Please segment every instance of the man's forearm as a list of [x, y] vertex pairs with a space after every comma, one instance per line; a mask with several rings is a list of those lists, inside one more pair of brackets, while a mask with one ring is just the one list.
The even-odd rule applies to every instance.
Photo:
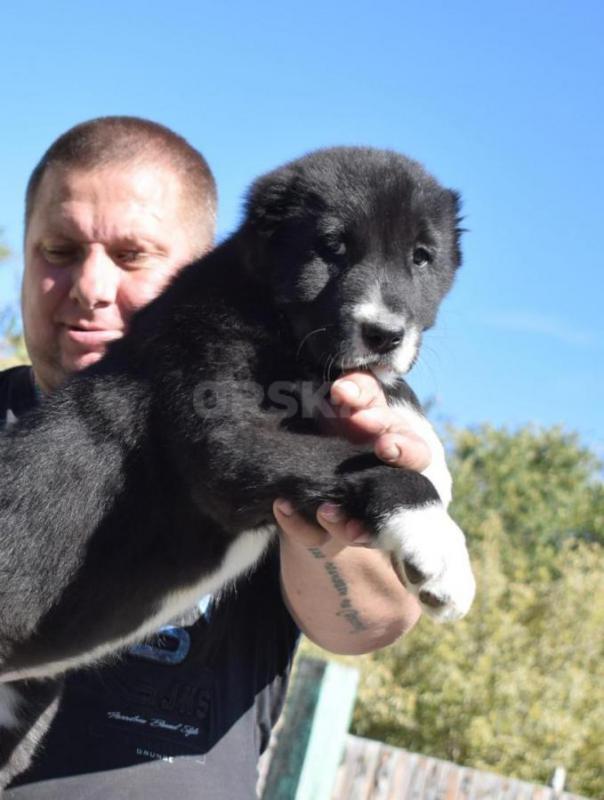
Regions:
[[343, 546], [333, 539], [320, 546], [307, 546], [282, 535], [280, 539], [282, 589], [284, 598], [293, 616], [303, 631], [312, 641], [330, 651], [343, 654], [358, 654], [372, 651], [390, 644], [414, 625], [421, 613], [418, 603], [402, 586], [387, 557], [383, 552], [362, 547]]

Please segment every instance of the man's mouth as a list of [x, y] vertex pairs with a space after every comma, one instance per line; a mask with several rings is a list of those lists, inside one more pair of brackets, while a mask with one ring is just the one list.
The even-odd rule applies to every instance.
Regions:
[[64, 325], [63, 329], [68, 340], [82, 346], [92, 348], [103, 347], [112, 341], [119, 338], [123, 335], [123, 331], [116, 329], [110, 329], [91, 326], [71, 325]]

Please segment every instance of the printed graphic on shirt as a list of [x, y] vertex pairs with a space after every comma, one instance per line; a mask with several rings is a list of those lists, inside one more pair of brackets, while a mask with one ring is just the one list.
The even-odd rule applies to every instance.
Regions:
[[198, 667], [189, 681], [171, 677], [172, 672], [169, 668], [164, 676], [156, 674], [148, 678], [132, 673], [111, 680], [112, 695], [115, 703], [112, 707], [98, 708], [90, 725], [90, 732], [120, 749], [142, 758], [166, 760], [181, 755], [201, 755], [208, 751], [211, 742], [214, 687], [213, 675], [209, 670]]
[[174, 626], [165, 626], [146, 642], [132, 646], [128, 650], [129, 655], [143, 659], [160, 663], [176, 665], [182, 663], [186, 658], [189, 652], [191, 643], [189, 634], [185, 629]]

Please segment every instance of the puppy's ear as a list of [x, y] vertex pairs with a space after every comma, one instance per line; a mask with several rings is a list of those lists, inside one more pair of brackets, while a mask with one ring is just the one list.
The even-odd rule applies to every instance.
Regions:
[[281, 223], [290, 217], [299, 194], [298, 186], [299, 178], [291, 169], [282, 168], [259, 178], [253, 183], [248, 192], [245, 204], [245, 215], [244, 226], [252, 230], [255, 235], [264, 238], [270, 237]]
[[292, 220], [313, 217], [325, 208], [325, 201], [321, 195], [306, 179], [299, 162], [293, 163], [264, 176], [253, 183], [246, 197], [244, 226], [262, 237], [271, 237], [280, 226], [289, 224]]
[[245, 206], [245, 218], [240, 230], [246, 245], [243, 251], [243, 256], [249, 272], [257, 279], [267, 280], [266, 267], [272, 263], [270, 250], [281, 233], [286, 239], [291, 235], [292, 227], [304, 220], [313, 219], [324, 206], [324, 202], [314, 189], [310, 188], [298, 164], [294, 162], [259, 178], [253, 183], [247, 195]]
[[461, 227], [463, 216], [461, 215], [462, 203], [462, 199], [460, 193], [455, 190], [448, 190], [448, 194], [451, 202], [451, 212], [453, 220], [454, 242], [453, 241], [454, 259], [455, 267], [458, 268], [462, 262], [461, 237], [468, 229]]

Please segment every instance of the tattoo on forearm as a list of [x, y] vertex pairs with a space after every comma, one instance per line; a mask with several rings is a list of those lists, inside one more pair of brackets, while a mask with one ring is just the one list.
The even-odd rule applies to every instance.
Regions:
[[336, 566], [331, 561], [327, 561], [325, 565], [325, 569], [329, 576], [334, 587], [339, 595], [343, 597], [347, 595], [347, 584], [341, 576]]
[[[352, 606], [352, 602], [348, 596], [348, 586], [345, 580], [340, 573], [336, 565], [331, 560], [325, 560], [324, 568], [329, 577], [332, 584], [340, 598], [340, 610], [336, 612], [336, 616], [344, 617], [350, 624], [352, 628], [351, 633], [357, 633], [366, 630], [367, 627], [360, 617], [359, 612]], [[317, 547], [313, 547], [308, 549], [313, 557], [319, 560], [326, 558], [323, 552]]]
[[345, 617], [352, 626], [352, 633], [357, 633], [366, 630], [367, 627], [360, 617], [358, 611], [353, 608], [349, 598], [344, 598], [341, 602], [341, 610], [335, 615]]

